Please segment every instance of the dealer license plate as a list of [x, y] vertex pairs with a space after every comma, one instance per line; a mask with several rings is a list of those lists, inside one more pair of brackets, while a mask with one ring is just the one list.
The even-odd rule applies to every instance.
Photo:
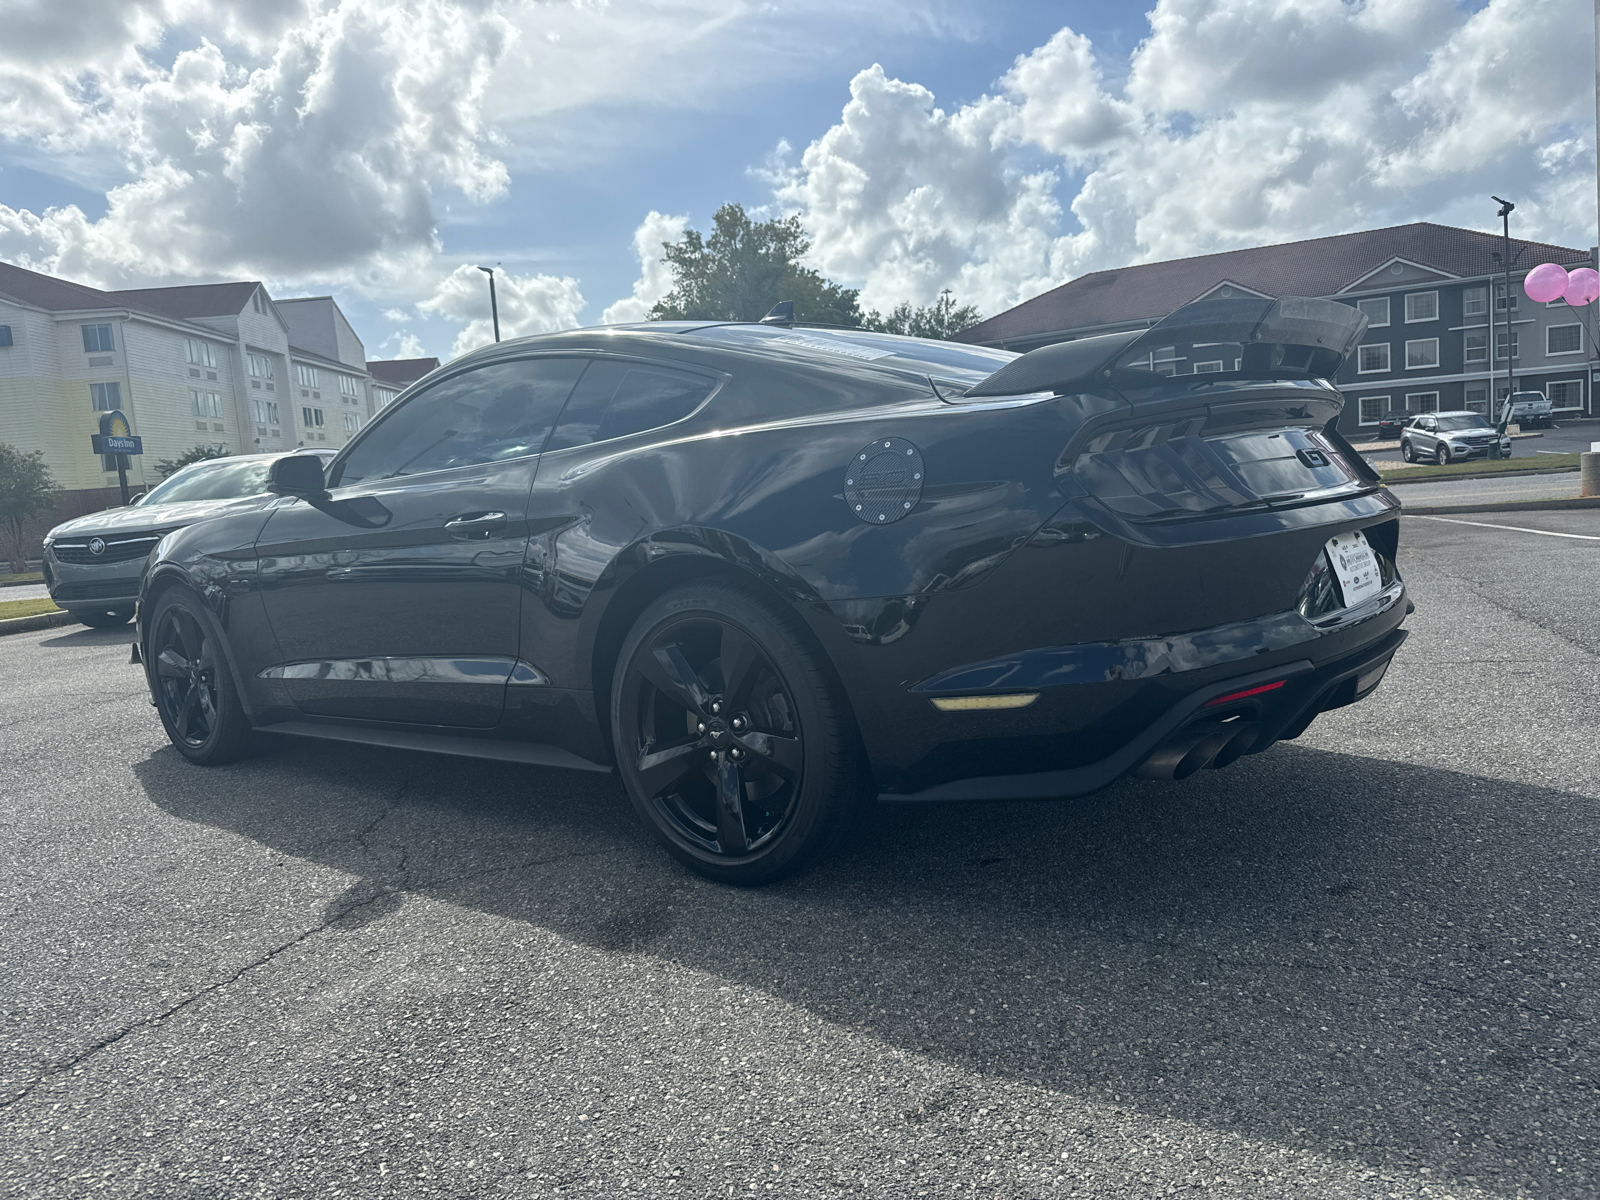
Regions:
[[1328, 559], [1334, 569], [1346, 608], [1355, 605], [1383, 590], [1377, 556], [1361, 531], [1331, 537], [1325, 547]]

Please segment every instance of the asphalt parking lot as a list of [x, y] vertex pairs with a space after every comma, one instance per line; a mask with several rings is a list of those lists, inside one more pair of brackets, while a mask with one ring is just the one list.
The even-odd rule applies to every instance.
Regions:
[[429, 1196], [1572, 1197], [1600, 1195], [1599, 924], [1600, 512], [1406, 520], [1400, 560], [1418, 606], [1411, 637], [1374, 700], [1320, 719], [1300, 741], [1176, 785], [1126, 782], [1086, 801], [873, 811], [855, 848], [806, 876], [760, 891], [729, 891], [686, 874], [647, 842], [613, 780], [414, 754], [294, 742], [225, 769], [192, 768], [167, 746], [127, 656], [128, 632], [58, 628], [0, 639], [0, 816], [6, 825], [0, 1051], [0, 1195], [35, 1197]]

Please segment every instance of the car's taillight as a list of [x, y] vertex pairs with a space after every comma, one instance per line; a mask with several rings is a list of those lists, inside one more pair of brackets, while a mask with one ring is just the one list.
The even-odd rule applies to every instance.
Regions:
[[1218, 706], [1276, 690], [1285, 686], [1287, 680], [1280, 680], [1274, 682], [1228, 694], [1218, 697], [1207, 702], [1206, 707]]

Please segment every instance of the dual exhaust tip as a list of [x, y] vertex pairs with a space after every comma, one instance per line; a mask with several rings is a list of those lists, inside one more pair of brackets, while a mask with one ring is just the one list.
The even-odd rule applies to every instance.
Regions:
[[1205, 722], [1186, 727], [1171, 737], [1133, 771], [1137, 778], [1159, 780], [1183, 780], [1202, 768], [1224, 768], [1255, 747], [1261, 731], [1257, 723], [1240, 719], [1224, 722]]

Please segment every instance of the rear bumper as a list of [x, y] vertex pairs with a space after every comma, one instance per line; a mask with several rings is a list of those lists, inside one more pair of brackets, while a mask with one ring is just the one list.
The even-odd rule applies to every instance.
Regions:
[[[1247, 752], [1256, 753], [1278, 741], [1298, 737], [1318, 714], [1365, 698], [1375, 689], [1391, 659], [1408, 634], [1404, 629], [1393, 627], [1358, 649], [1318, 664], [1304, 657], [1269, 668], [1226, 678], [1197, 689], [1172, 705], [1114, 751], [1095, 762], [1064, 769], [1021, 774], [988, 775], [943, 782], [919, 791], [880, 793], [880, 801], [902, 803], [1012, 799], [1066, 798], [1095, 792], [1160, 755], [1174, 739], [1182, 739], [1190, 729], [1215, 730], [1230, 719], [1248, 723], [1255, 733]], [[1281, 682], [1280, 686], [1233, 703], [1216, 705], [1218, 698]], [[1171, 777], [1170, 764], [1162, 774]], [[1402, 617], [1409, 606], [1398, 609]]]

